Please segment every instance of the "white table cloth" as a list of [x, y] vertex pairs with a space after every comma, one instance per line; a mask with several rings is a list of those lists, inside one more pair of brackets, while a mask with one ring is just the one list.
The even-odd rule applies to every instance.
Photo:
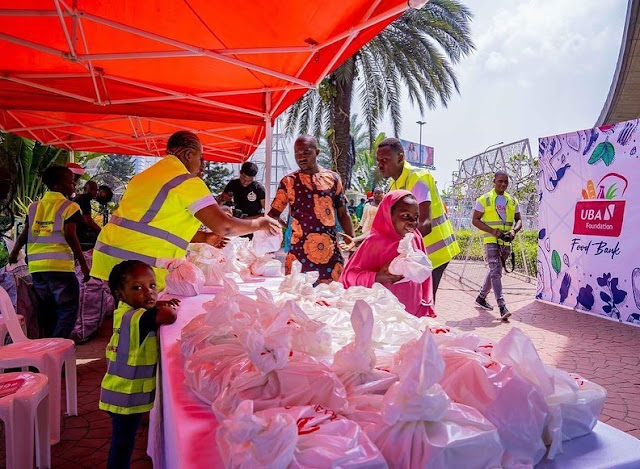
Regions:
[[[180, 469], [219, 468], [224, 467], [219, 455], [215, 438], [217, 423], [210, 407], [198, 399], [185, 383], [184, 370], [184, 361], [178, 341], [182, 328], [196, 316], [203, 312], [202, 304], [212, 299], [222, 287], [207, 287], [206, 293], [195, 297], [175, 297], [181, 299], [176, 324], [160, 327], [161, 356], [155, 407], [151, 413], [148, 452], [154, 463], [154, 468]], [[628, 469], [640, 467], [640, 440], [599, 421], [591, 435], [562, 443], [564, 452], [551, 461], [543, 460], [535, 469]], [[264, 287], [271, 291], [277, 291], [281, 278], [260, 278], [239, 285], [241, 293], [253, 295], [257, 287]]]

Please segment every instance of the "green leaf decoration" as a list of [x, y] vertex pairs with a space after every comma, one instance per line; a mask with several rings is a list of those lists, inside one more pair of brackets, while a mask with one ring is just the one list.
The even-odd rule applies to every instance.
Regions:
[[615, 155], [615, 150], [613, 146], [610, 142], [606, 141], [597, 145], [588, 161], [589, 164], [594, 164], [601, 160], [608, 166], [612, 163]]
[[608, 188], [605, 197], [607, 199], [613, 199], [616, 197], [617, 193], [616, 184], [618, 183], [614, 183]]
[[559, 275], [561, 268], [561, 259], [559, 254], [555, 249], [552, 254], [552, 258], [551, 260], [552, 266], [557, 275], [558, 273]]

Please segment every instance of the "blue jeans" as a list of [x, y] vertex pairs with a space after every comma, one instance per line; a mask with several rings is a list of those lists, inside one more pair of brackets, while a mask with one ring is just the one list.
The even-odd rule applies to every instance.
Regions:
[[108, 457], [107, 469], [129, 469], [131, 460], [135, 445], [136, 434], [140, 424], [143, 413], [132, 414], [126, 415], [109, 412], [112, 420], [112, 433], [111, 444]]
[[41, 336], [48, 337], [69, 338], [76, 322], [79, 303], [79, 284], [74, 272], [37, 272], [32, 274], [34, 288], [40, 301], [40, 305], [38, 317], [41, 331]]

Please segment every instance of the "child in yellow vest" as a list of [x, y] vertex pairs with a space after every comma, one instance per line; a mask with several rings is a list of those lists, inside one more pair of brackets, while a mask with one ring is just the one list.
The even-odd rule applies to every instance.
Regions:
[[159, 348], [156, 335], [159, 325], [172, 324], [176, 319], [176, 308], [179, 304], [179, 300], [171, 300], [167, 302], [157, 302], [157, 290], [155, 273], [148, 264], [135, 260], [128, 260], [116, 265], [111, 271], [108, 282], [112, 293], [119, 304], [114, 313], [113, 326], [113, 334], [106, 350], [107, 364], [107, 372], [102, 382], [99, 408], [108, 412], [112, 420], [112, 435], [107, 468], [129, 468], [135, 444], [135, 437], [143, 414], [152, 409], [155, 397], [156, 369]]
[[45, 170], [42, 178], [49, 191], [45, 193], [42, 199], [30, 205], [24, 229], [18, 238], [9, 258], [10, 263], [17, 262], [18, 253], [23, 246], [27, 244], [27, 259], [35, 290], [40, 300], [40, 313], [38, 317], [42, 336], [69, 338], [74, 327], [77, 317], [79, 297], [79, 285], [75, 274], [74, 255], [78, 261], [87, 282], [89, 275], [89, 270], [84, 258], [76, 233], [76, 224], [83, 223], [79, 205], [69, 200], [75, 189], [74, 176], [70, 169], [62, 166], [51, 166]]

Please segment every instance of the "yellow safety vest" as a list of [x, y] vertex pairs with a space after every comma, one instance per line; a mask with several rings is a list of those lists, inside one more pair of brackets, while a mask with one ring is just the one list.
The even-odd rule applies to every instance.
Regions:
[[158, 259], [166, 258], [180, 258], [184, 256], [189, 243], [202, 223], [194, 215], [203, 205], [203, 201], [212, 200], [203, 206], [215, 203], [210, 191], [201, 179], [192, 176], [175, 156], [170, 155], [131, 179], [118, 208], [99, 234], [93, 254], [92, 276], [107, 280], [113, 267], [124, 260], [139, 260], [152, 266], [156, 274], [159, 290], [164, 288], [167, 269], [157, 268]]
[[403, 170], [399, 178], [391, 183], [390, 190], [395, 190], [402, 189], [410, 191], [418, 181], [422, 181], [430, 188], [431, 204], [431, 232], [423, 238], [426, 251], [434, 269], [448, 262], [461, 251], [454, 233], [453, 228], [447, 216], [444, 205], [437, 190], [434, 179], [429, 171], [415, 168], [405, 161]]
[[[495, 201], [498, 196], [494, 188], [476, 200], [483, 206], [484, 210], [482, 221], [489, 226], [503, 231], [507, 231], [511, 230], [515, 222], [515, 215], [518, 201], [505, 191], [503, 194], [506, 200], [506, 220], [502, 220], [497, 210]], [[484, 233], [484, 243], [486, 244], [498, 242], [496, 237], [488, 233]]]
[[27, 258], [30, 273], [55, 271], [60, 272], [74, 272], [74, 255], [64, 236], [64, 221], [81, 209], [77, 204], [65, 198], [61, 193], [51, 191], [45, 193], [42, 199], [29, 205], [28, 212], [29, 223], [27, 245]]
[[134, 309], [122, 301], [114, 313], [113, 334], [106, 350], [107, 366], [107, 372], [102, 381], [99, 408], [111, 412], [119, 414], [134, 414], [149, 411], [153, 406], [155, 397], [156, 379], [156, 370], [158, 358], [158, 345], [156, 332], [149, 332], [141, 344], [139, 322], [146, 309]]

